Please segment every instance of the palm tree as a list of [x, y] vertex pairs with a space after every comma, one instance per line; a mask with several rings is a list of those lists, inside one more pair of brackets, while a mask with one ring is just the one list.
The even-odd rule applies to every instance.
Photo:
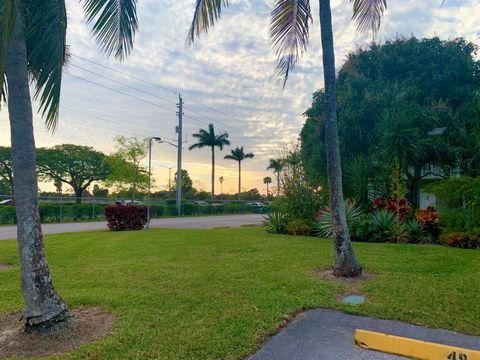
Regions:
[[[325, 91], [325, 141], [327, 153], [327, 170], [332, 218], [335, 256], [334, 271], [335, 276], [357, 276], [361, 274], [362, 268], [355, 257], [349, 234], [346, 220], [343, 193], [337, 119], [335, 82], [336, 78], [333, 33], [330, 0], [319, 0], [320, 12], [320, 25]], [[276, 50], [278, 63], [274, 73], [284, 78], [284, 87], [290, 72], [303, 54], [307, 50], [310, 25], [312, 21], [312, 15], [309, 0], [276, 0], [271, 16], [271, 23], [270, 32], [273, 46]], [[187, 39], [187, 43], [192, 43], [202, 32], [206, 33], [210, 27], [214, 25], [221, 15], [223, 8], [229, 5], [229, 0], [197, 0], [193, 19]], [[353, 18], [357, 23], [358, 29], [362, 31], [372, 30], [373, 35], [378, 30], [383, 13], [387, 5], [387, 0], [350, 0], [353, 4]]]
[[[68, 57], [66, 41], [67, 17], [65, 1], [21, 0], [1, 0], [0, 5], [0, 99], [7, 100], [10, 120], [17, 224], [17, 238], [20, 256], [22, 291], [26, 307], [23, 316], [26, 331], [45, 330], [69, 321], [70, 316], [66, 305], [56, 292], [46, 260], [38, 206], [35, 147], [32, 106], [29, 86], [31, 79], [35, 86], [35, 98], [39, 99], [40, 109], [48, 129], [55, 129], [58, 118], [62, 73], [63, 67]], [[114, 54], [117, 59], [122, 59], [130, 52], [137, 27], [136, 0], [84, 0], [83, 7], [87, 23], [93, 23], [92, 33], [104, 52], [108, 55]]]
[[266, 184], [267, 188], [267, 198], [269, 195], [269, 184], [273, 183], [272, 182], [272, 178], [270, 177], [266, 177], [263, 179], [263, 183]]
[[244, 146], [240, 147], [236, 147], [235, 149], [231, 150], [231, 155], [227, 155], [223, 158], [233, 160], [238, 162], [239, 175], [238, 178], [238, 200], [240, 200], [241, 194], [241, 162], [246, 159], [250, 159], [254, 157], [254, 153], [246, 153], [244, 152]]
[[283, 168], [283, 159], [270, 159], [269, 161], [269, 165], [266, 170], [273, 170], [274, 174], [276, 174], [277, 180], [277, 196], [279, 196], [281, 187], [280, 184], [280, 174]]
[[196, 148], [210, 147], [211, 149], [212, 162], [211, 177], [211, 195], [212, 201], [215, 197], [215, 147], [217, 147], [222, 151], [224, 146], [230, 145], [230, 141], [228, 139], [228, 135], [226, 132], [220, 135], [216, 135], [213, 124], [209, 124], [208, 131], [200, 129], [198, 133], [193, 134], [192, 136], [198, 139], [197, 143], [192, 145], [189, 149], [192, 150]]

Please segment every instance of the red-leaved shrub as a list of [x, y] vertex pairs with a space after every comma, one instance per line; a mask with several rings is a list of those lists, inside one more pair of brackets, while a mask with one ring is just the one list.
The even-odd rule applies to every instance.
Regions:
[[423, 226], [427, 231], [432, 238], [433, 241], [438, 241], [441, 233], [441, 230], [439, 226], [439, 214], [434, 206], [430, 205], [425, 209], [418, 209], [416, 213], [416, 218]]
[[470, 234], [462, 232], [454, 232], [449, 234], [441, 236], [441, 243], [448, 246], [466, 249], [476, 249], [480, 248], [480, 234]]
[[142, 230], [144, 226], [147, 222], [147, 210], [146, 206], [126, 205], [110, 205], [105, 208], [104, 212], [107, 220], [107, 225], [109, 229], [113, 231], [136, 230]]
[[376, 210], [385, 210], [394, 213], [395, 217], [400, 221], [406, 221], [407, 219], [408, 213], [410, 209], [410, 206], [408, 202], [405, 198], [397, 199], [390, 197], [379, 197], [373, 202], [372, 207]]

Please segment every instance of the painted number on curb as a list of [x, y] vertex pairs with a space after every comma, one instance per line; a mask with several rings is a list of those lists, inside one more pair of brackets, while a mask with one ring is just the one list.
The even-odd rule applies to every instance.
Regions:
[[461, 353], [456, 354], [458, 353], [455, 351], [454, 351], [450, 353], [447, 358], [449, 360], [468, 360], [468, 358], [467, 354]]

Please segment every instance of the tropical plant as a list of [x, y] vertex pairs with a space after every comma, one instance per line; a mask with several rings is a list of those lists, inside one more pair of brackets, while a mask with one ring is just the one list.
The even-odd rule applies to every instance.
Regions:
[[199, 141], [188, 148], [191, 150], [198, 148], [210, 147], [211, 151], [211, 160], [212, 164], [211, 173], [211, 195], [212, 201], [215, 197], [215, 147], [217, 147], [221, 150], [223, 150], [223, 147], [230, 145], [230, 141], [228, 139], [228, 135], [226, 132], [222, 134], [218, 135], [215, 132], [213, 124], [209, 124], [208, 130], [200, 129], [198, 133], [191, 135]]
[[276, 174], [277, 182], [277, 197], [278, 195], [279, 197], [281, 188], [280, 183], [280, 175], [284, 165], [284, 163], [283, 159], [270, 159], [269, 161], [269, 165], [266, 170], [273, 170], [274, 174]]
[[[362, 273], [362, 268], [355, 257], [349, 235], [346, 221], [343, 196], [341, 167], [337, 123], [335, 79], [336, 77], [333, 32], [331, 15], [330, 0], [319, 0], [320, 10], [320, 26], [325, 88], [326, 97], [325, 102], [326, 111], [325, 122], [325, 140], [327, 152], [327, 170], [334, 230], [334, 245], [335, 253], [334, 274], [338, 276], [356, 276]], [[278, 63], [274, 73], [284, 78], [284, 86], [291, 71], [296, 63], [307, 49], [309, 34], [309, 29], [312, 19], [312, 15], [309, 0], [277, 0], [272, 11], [270, 31], [273, 46], [276, 50]], [[197, 0], [192, 24], [186, 41], [191, 43], [203, 32], [207, 32], [209, 27], [213, 26], [220, 16], [222, 10], [230, 2], [219, 0]], [[386, 8], [386, 0], [353, 0], [353, 18], [357, 23], [358, 29], [364, 31], [371, 30], [373, 34], [378, 30], [383, 13]]]
[[375, 231], [379, 234], [386, 240], [383, 241], [391, 241], [393, 235], [396, 230], [395, 228], [396, 226], [395, 216], [392, 212], [384, 210], [377, 210], [370, 215], [373, 223], [375, 227]]
[[239, 173], [238, 178], [238, 200], [240, 200], [241, 194], [241, 162], [246, 159], [250, 159], [254, 157], [254, 153], [246, 153], [244, 152], [244, 148], [243, 146], [241, 147], [235, 147], [237, 148], [231, 150], [231, 154], [225, 156], [224, 158], [226, 159], [233, 160], [238, 162], [238, 169]]
[[287, 234], [295, 236], [309, 236], [312, 232], [312, 221], [311, 221], [304, 219], [290, 219], [288, 222], [286, 230]]
[[480, 248], [480, 232], [474, 233], [454, 232], [449, 234], [441, 236], [441, 243], [448, 246], [466, 249], [476, 249]]
[[264, 226], [267, 232], [273, 234], [284, 234], [286, 231], [286, 229], [288, 221], [287, 215], [281, 212], [272, 212], [265, 216], [264, 217]]
[[428, 236], [426, 229], [423, 226], [418, 220], [414, 219], [413, 219], [406, 223], [406, 228], [408, 235], [408, 242], [413, 243], [423, 243], [427, 240]]
[[[9, 113], [12, 144], [12, 155], [17, 217], [17, 236], [19, 247], [22, 277], [22, 291], [26, 307], [23, 317], [26, 330], [47, 329], [69, 321], [69, 314], [66, 305], [58, 295], [52, 281], [46, 259], [40, 222], [38, 203], [35, 148], [32, 105], [29, 87], [31, 80], [35, 89], [35, 98], [39, 100], [41, 114], [45, 119], [47, 128], [52, 129], [57, 125], [63, 67], [68, 57], [66, 41], [67, 21], [66, 1], [20, 0], [2, 0], [0, 4], [0, 100], [7, 100]], [[121, 60], [131, 51], [137, 27], [136, 0], [83, 0], [83, 7], [87, 22], [93, 24], [92, 33], [104, 52]]]
[[433, 242], [437, 242], [442, 231], [439, 226], [439, 216], [438, 212], [434, 206], [430, 205], [425, 209], [418, 209], [415, 215], [417, 220], [421, 223], [426, 230], [430, 237]]
[[263, 183], [266, 184], [267, 188], [267, 198], [269, 195], [269, 184], [273, 183], [272, 182], [272, 178], [270, 177], [266, 177], [263, 179]]
[[[324, 238], [333, 238], [333, 228], [331, 210], [327, 207], [321, 212], [316, 221], [314, 225], [314, 233], [318, 236]], [[362, 209], [356, 203], [352, 202], [346, 202], [345, 206], [347, 223], [349, 227], [353, 227], [359, 222], [361, 218], [364, 213]]]
[[373, 209], [378, 210], [385, 210], [393, 213], [397, 221], [406, 221], [408, 214], [410, 210], [410, 206], [408, 202], [405, 198], [397, 199], [390, 197], [380, 197], [375, 200], [372, 204]]

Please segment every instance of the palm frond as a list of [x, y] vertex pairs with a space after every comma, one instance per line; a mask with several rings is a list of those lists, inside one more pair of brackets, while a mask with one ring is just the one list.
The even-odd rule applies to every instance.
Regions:
[[284, 78], [283, 86], [284, 88], [290, 72], [302, 55], [306, 52], [309, 38], [309, 27], [312, 20], [310, 5], [309, 0], [277, 0], [271, 14], [270, 30], [270, 34], [272, 41], [272, 45], [276, 52], [277, 58], [277, 65], [275, 71], [275, 75]]
[[65, 5], [65, 1], [59, 0], [45, 1], [41, 0], [28, 1], [25, 9], [26, 21], [25, 37], [27, 48], [29, 70], [35, 82], [35, 89], [34, 98], [39, 99], [40, 107], [40, 111], [45, 119], [47, 129], [52, 130], [56, 128], [58, 117], [61, 90], [62, 72], [63, 67], [67, 60], [68, 55], [68, 51], [66, 43], [67, 15]]
[[244, 156], [245, 159], [250, 158], [250, 159], [254, 157], [254, 154], [252, 153], [246, 153]]
[[228, 155], [224, 156], [224, 159], [226, 159], [238, 161], [238, 160], [235, 156], [231, 155]]
[[196, 148], [202, 148], [209, 145], [207, 145], [207, 144], [199, 142], [199, 143], [194, 144], [189, 147], [189, 150], [192, 150]]
[[196, 2], [194, 15], [192, 21], [187, 37], [186, 43], [189, 45], [193, 44], [196, 38], [197, 38], [203, 33], [207, 33], [210, 27], [214, 26], [220, 17], [223, 9], [229, 5], [229, 0], [197, 0]]
[[138, 29], [138, 21], [136, 11], [136, 0], [83, 0], [83, 7], [88, 24], [94, 22], [92, 29], [92, 33], [104, 52], [110, 57], [113, 53], [116, 59], [123, 60], [131, 52], [136, 32]]
[[7, 96], [5, 82], [5, 72], [8, 48], [9, 40], [14, 27], [15, 19], [15, 6], [12, 0], [1, 0], [0, 3], [0, 106], [2, 101], [6, 100]]
[[353, 3], [353, 14], [352, 18], [357, 25], [357, 29], [362, 32], [370, 32], [372, 35], [374, 37], [378, 31], [384, 13], [387, 8], [387, 0], [351, 0], [351, 3]]

